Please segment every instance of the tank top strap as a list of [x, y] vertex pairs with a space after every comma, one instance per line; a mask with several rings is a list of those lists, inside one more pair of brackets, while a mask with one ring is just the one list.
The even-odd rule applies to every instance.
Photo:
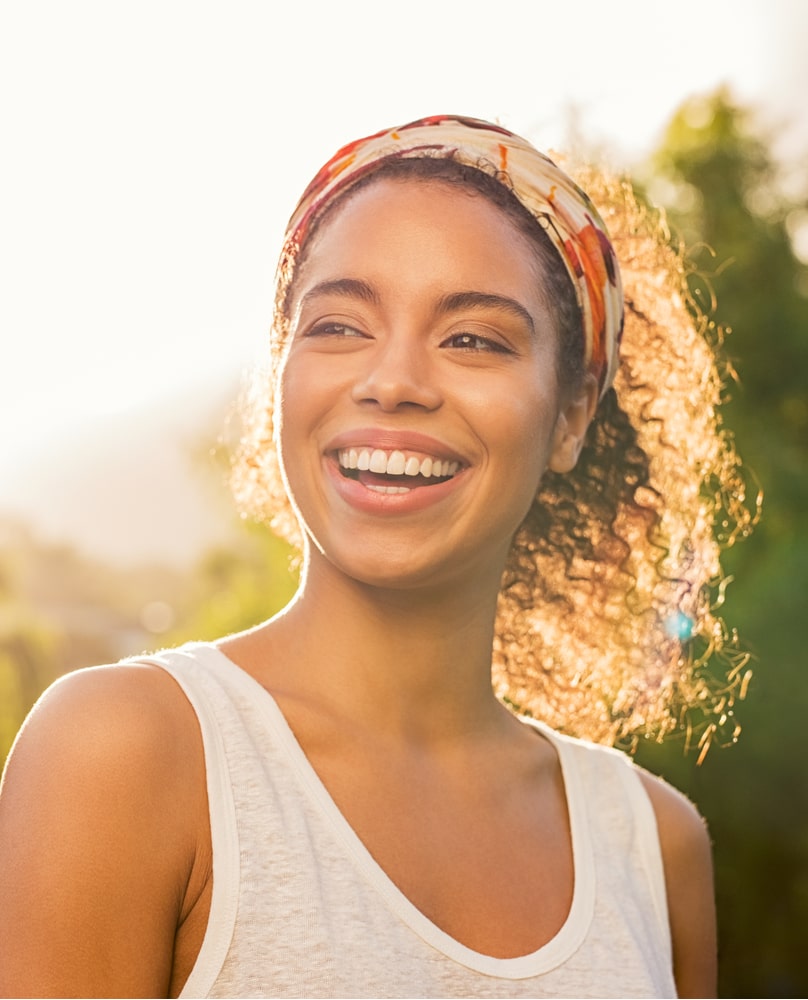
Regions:
[[230, 735], [243, 728], [243, 721], [226, 682], [217, 668], [220, 664], [219, 655], [214, 647], [201, 643], [190, 643], [185, 646], [135, 658], [138, 662], [156, 665], [168, 673], [179, 686], [194, 710], [201, 732], [205, 763], [213, 864], [213, 881], [210, 915], [198, 959], [182, 992], [182, 996], [197, 997], [206, 996], [215, 982], [228, 953], [236, 925], [239, 897], [238, 889], [241, 877], [239, 834], [233, 791], [233, 769], [228, 746]]

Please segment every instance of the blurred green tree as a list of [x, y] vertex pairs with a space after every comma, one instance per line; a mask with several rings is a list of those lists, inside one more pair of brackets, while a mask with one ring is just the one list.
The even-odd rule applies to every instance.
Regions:
[[193, 576], [192, 592], [189, 596], [187, 613], [178, 622], [176, 628], [164, 639], [167, 646], [190, 640], [207, 641], [255, 626], [284, 607], [293, 596], [297, 586], [296, 554], [293, 549], [266, 528], [253, 522], [243, 521], [243, 533], [231, 545], [211, 550], [202, 557]]
[[724, 554], [727, 572], [736, 579], [728, 588], [724, 615], [753, 653], [754, 674], [747, 701], [736, 709], [743, 729], [739, 744], [730, 750], [712, 749], [700, 768], [674, 744], [641, 747], [637, 758], [688, 792], [700, 806], [714, 837], [721, 952], [721, 996], [808, 996], [805, 932], [808, 923], [808, 754], [804, 721], [808, 713], [808, 672], [802, 632], [808, 606], [808, 276], [805, 245], [808, 234], [808, 180], [801, 199], [787, 196], [770, 146], [751, 114], [724, 89], [685, 102], [674, 116], [646, 174], [650, 197], [665, 206], [674, 236], [691, 249], [693, 299], [727, 332], [725, 348], [738, 379], [730, 383], [724, 417], [747, 464], [761, 482], [765, 497], [763, 519], [751, 538]]
[[190, 590], [186, 574], [163, 567], [145, 565], [126, 569], [110, 566], [88, 557], [66, 544], [40, 541], [23, 522], [0, 517], [0, 768], [23, 719], [43, 690], [64, 673], [82, 667], [109, 662], [154, 646], [162, 637], [149, 627], [147, 610], [157, 602], [178, 618], [188, 613], [186, 596]]

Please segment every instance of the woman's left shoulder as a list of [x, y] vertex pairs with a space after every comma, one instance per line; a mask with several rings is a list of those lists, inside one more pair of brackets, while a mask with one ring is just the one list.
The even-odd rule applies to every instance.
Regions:
[[650, 799], [656, 818], [664, 871], [673, 951], [674, 967], [678, 996], [715, 997], [716, 983], [716, 926], [713, 879], [712, 846], [706, 823], [696, 807], [686, 796], [662, 779], [638, 767], [638, 773]]
[[672, 863], [686, 858], [692, 863], [692, 852], [699, 847], [710, 857], [710, 841], [706, 823], [695, 805], [680, 791], [663, 779], [637, 766], [637, 773], [651, 802], [656, 817], [660, 840], [667, 867], [668, 858]]

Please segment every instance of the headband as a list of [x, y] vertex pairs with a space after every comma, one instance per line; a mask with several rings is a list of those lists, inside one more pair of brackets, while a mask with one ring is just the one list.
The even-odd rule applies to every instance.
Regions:
[[494, 167], [500, 180], [543, 226], [569, 272], [583, 319], [586, 367], [597, 379], [601, 397], [611, 385], [616, 371], [623, 320], [622, 290], [617, 259], [602, 220], [590, 199], [561, 169], [522, 138], [497, 125], [480, 120], [454, 116], [432, 116], [355, 141], [341, 148], [320, 170], [304, 192], [287, 226], [283, 260], [302, 246], [310, 223], [334, 197], [390, 158], [436, 157], [450, 159], [477, 168]]

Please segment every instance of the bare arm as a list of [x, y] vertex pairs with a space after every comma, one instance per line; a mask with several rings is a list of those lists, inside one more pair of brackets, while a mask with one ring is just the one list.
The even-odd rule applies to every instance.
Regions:
[[174, 682], [156, 667], [127, 666], [80, 671], [61, 680], [46, 693], [23, 728], [8, 763], [0, 796], [0, 996], [167, 996], [171, 985], [176, 931], [183, 918], [198, 864], [199, 783], [194, 778], [201, 764], [193, 717]]
[[677, 790], [649, 774], [640, 772], [656, 813], [664, 866], [673, 948], [674, 972], [678, 995], [682, 997], [715, 997], [717, 993], [717, 942], [712, 859], [709, 835], [703, 820], [693, 805]]

